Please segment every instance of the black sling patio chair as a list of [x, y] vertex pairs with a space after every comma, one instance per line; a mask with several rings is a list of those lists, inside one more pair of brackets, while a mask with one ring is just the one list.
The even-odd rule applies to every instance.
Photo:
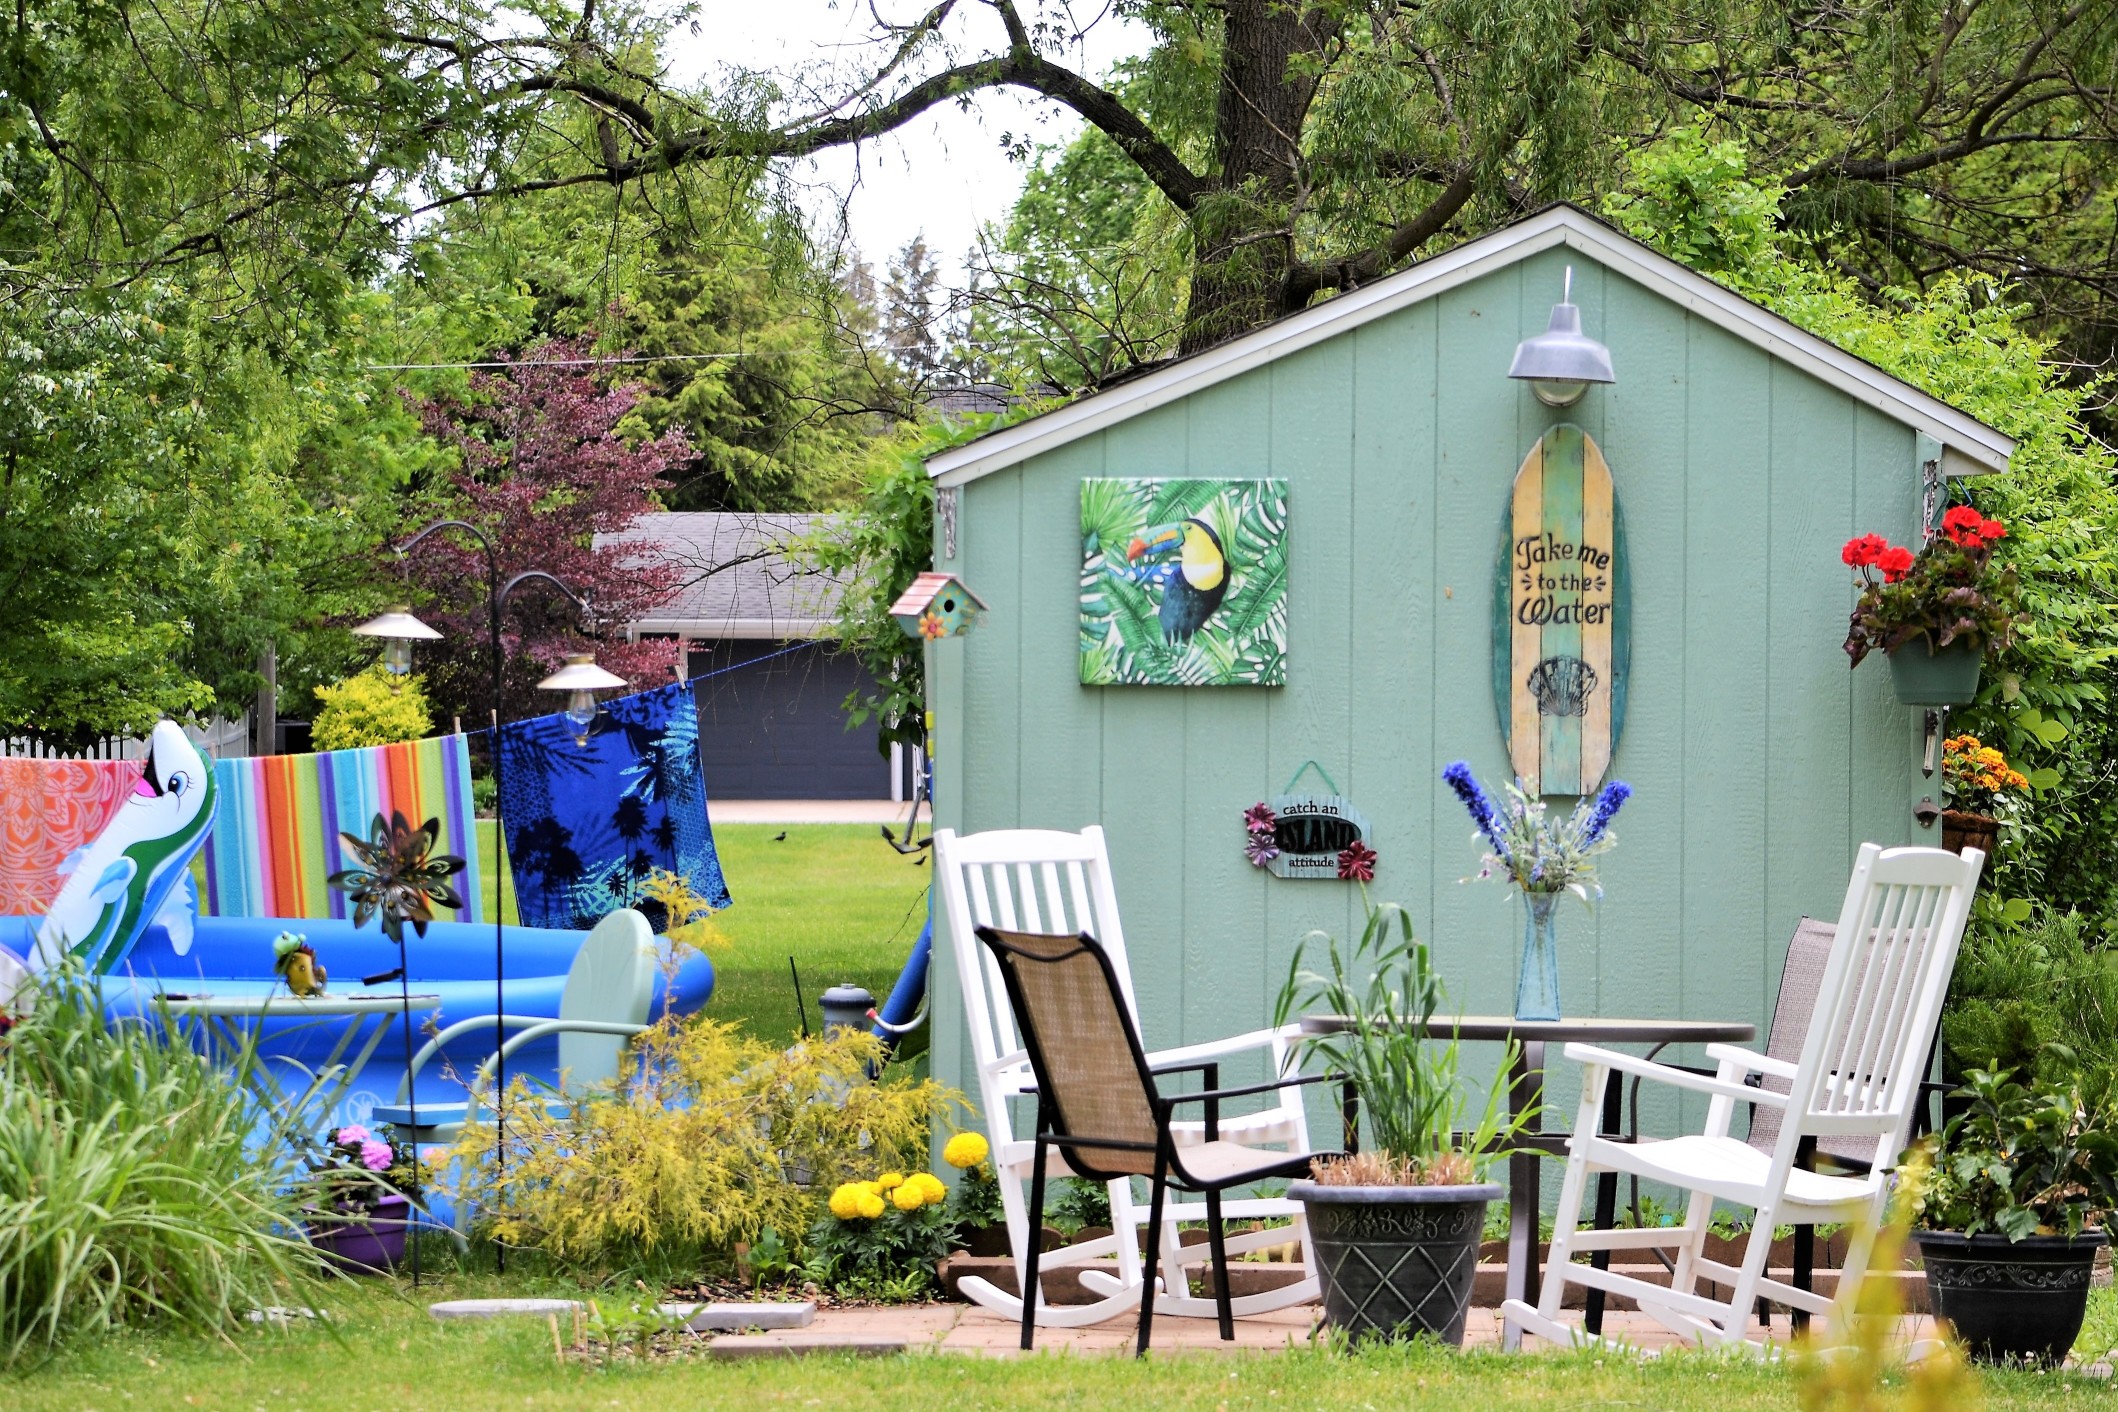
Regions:
[[[1218, 1137], [1221, 1101], [1327, 1079], [1321, 1075], [1220, 1089], [1213, 1062], [1150, 1067], [1110, 959], [1092, 936], [1002, 931], [981, 925], [975, 933], [995, 956], [1035, 1080], [1037, 1105], [1029, 1211], [1042, 1211], [1049, 1152], [1057, 1148], [1067, 1170], [1100, 1182], [1141, 1175], [1151, 1182], [1149, 1233], [1160, 1232], [1167, 1191], [1173, 1186], [1204, 1195], [1220, 1337], [1235, 1338], [1220, 1198], [1225, 1190], [1260, 1180], [1308, 1173], [1314, 1152], [1254, 1149]], [[1033, 1348], [1038, 1297], [1038, 1242], [1030, 1241], [1022, 1272], [1022, 1349]], [[1149, 1346], [1160, 1241], [1150, 1236], [1142, 1279], [1137, 1353], [1144, 1356]], [[1177, 1107], [1203, 1104], [1206, 1141], [1178, 1146], [1171, 1133], [1172, 1116]], [[1200, 1071], [1209, 1087], [1203, 1091], [1165, 1096], [1156, 1075]]]

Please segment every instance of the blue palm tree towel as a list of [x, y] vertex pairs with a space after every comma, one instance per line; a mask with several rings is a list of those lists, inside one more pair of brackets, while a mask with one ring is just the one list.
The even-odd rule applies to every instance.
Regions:
[[658, 867], [682, 876], [695, 894], [717, 909], [731, 903], [709, 824], [694, 700], [689, 685], [681, 682], [604, 703], [585, 735], [564, 713], [543, 716], [500, 727], [500, 808], [522, 925], [585, 930], [617, 908], [632, 907], [644, 912], [659, 934], [669, 923], [663, 908], [643, 895], [644, 880]]

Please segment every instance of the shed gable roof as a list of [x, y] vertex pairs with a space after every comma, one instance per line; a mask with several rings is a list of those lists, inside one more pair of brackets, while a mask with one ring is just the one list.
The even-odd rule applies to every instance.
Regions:
[[1575, 206], [1561, 204], [1448, 250], [1433, 258], [1121, 384], [927, 459], [928, 473], [944, 487], [964, 484], [1443, 293], [1553, 247], [1570, 247], [1695, 315], [1941, 443], [1943, 472], [1960, 476], [2006, 469], [2014, 439], [1653, 250]]

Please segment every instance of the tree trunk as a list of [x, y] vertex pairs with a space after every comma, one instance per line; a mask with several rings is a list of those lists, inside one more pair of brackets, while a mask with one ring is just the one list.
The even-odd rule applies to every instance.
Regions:
[[1286, 314], [1287, 277], [1292, 259], [1292, 227], [1301, 190], [1299, 141], [1316, 88], [1315, 68], [1290, 62], [1316, 58], [1337, 27], [1316, 12], [1303, 13], [1285, 0], [1230, 0], [1226, 12], [1221, 80], [1215, 119], [1215, 140], [1219, 167], [1217, 189], [1201, 199], [1192, 216], [1195, 257], [1180, 353], [1192, 353]]

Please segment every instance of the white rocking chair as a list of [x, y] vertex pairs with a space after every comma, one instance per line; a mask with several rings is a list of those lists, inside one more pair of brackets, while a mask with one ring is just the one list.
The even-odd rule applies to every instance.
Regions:
[[[1888, 1196], [1888, 1176], [1903, 1146], [1921, 1088], [1926, 1052], [1951, 975], [1984, 853], [1908, 847], [1885, 850], [1871, 842], [1860, 849], [1799, 1063], [1791, 1064], [1728, 1045], [1705, 1046], [1720, 1068], [1711, 1078], [1587, 1044], [1567, 1044], [1564, 1055], [1584, 1066], [1581, 1095], [1539, 1304], [1510, 1299], [1503, 1306], [1509, 1339], [1524, 1331], [1557, 1342], [1604, 1342], [1559, 1319], [1569, 1284], [1628, 1296], [1665, 1328], [1705, 1346], [1764, 1346], [1745, 1338], [1748, 1316], [1759, 1298], [1821, 1316], [1834, 1301], [1763, 1275], [1775, 1225], [1846, 1223], [1853, 1229], [1836, 1296], [1850, 1302], [1863, 1276]], [[1616, 1071], [1711, 1095], [1704, 1133], [1662, 1141], [1622, 1142], [1598, 1133], [1604, 1090]], [[1589, 1177], [1602, 1172], [1629, 1173], [1689, 1190], [1685, 1224], [1668, 1229], [1577, 1230]], [[1818, 1140], [1863, 1136], [1876, 1141], [1873, 1165], [1864, 1176], [1836, 1176], [1801, 1170], [1799, 1160]], [[1707, 1229], [1716, 1199], [1752, 1208], [1755, 1214], [1739, 1268], [1705, 1258]], [[1677, 1252], [1669, 1287], [1574, 1262], [1598, 1250], [1668, 1249]], [[1728, 1132], [1738, 1103], [1779, 1109], [1779, 1134], [1767, 1153]], [[1786, 1093], [1745, 1084], [1751, 1075], [1787, 1080]], [[1725, 1300], [1696, 1292], [1702, 1277], [1730, 1295]]]
[[[935, 866], [968, 1018], [982, 1109], [1020, 1288], [1032, 1239], [1041, 1238], [1041, 1214], [1028, 1211], [1025, 1188], [1032, 1176], [1035, 1142], [1016, 1135], [1008, 1102], [1034, 1094], [1034, 1080], [997, 962], [975, 936], [977, 926], [1017, 931], [1095, 935], [1111, 962], [1133, 1023], [1140, 1022], [1102, 828], [1093, 825], [1078, 833], [1015, 829], [960, 836], [947, 828], [934, 831]], [[1148, 1218], [1134, 1200], [1129, 1180], [1109, 1182], [1113, 1234], [1041, 1253], [1039, 1271], [1117, 1259], [1115, 1276], [1106, 1267], [1079, 1270], [1080, 1283], [1101, 1298], [1083, 1305], [1053, 1305], [1040, 1299], [1034, 1317], [1040, 1327], [1077, 1327], [1106, 1321], [1138, 1305], [1143, 1287], [1138, 1231]], [[1299, 1203], [1281, 1198], [1252, 1198], [1221, 1203], [1227, 1219], [1289, 1219], [1293, 1226], [1249, 1232], [1226, 1239], [1231, 1256], [1296, 1241], [1304, 1278], [1275, 1290], [1232, 1299], [1233, 1315], [1252, 1315], [1314, 1300], [1319, 1289]], [[1203, 1202], [1169, 1205], [1162, 1224], [1156, 1313], [1217, 1318], [1217, 1301], [1192, 1295], [1184, 1267], [1208, 1262], [1207, 1247], [1180, 1244], [1177, 1223], [1206, 1220]], [[1292, 1026], [1147, 1054], [1149, 1068], [1163, 1073], [1203, 1068], [1230, 1056], [1264, 1051], [1274, 1080], [1293, 1075]], [[1301, 1091], [1295, 1088], [1256, 1113], [1221, 1115], [1219, 1137], [1246, 1146], [1305, 1151], [1309, 1147]], [[982, 1278], [968, 1277], [958, 1287], [968, 1299], [1018, 1320], [1022, 1300]], [[1207, 1140], [1202, 1121], [1173, 1124], [1179, 1147]], [[1210, 1075], [1204, 1087], [1222, 1086]]]

